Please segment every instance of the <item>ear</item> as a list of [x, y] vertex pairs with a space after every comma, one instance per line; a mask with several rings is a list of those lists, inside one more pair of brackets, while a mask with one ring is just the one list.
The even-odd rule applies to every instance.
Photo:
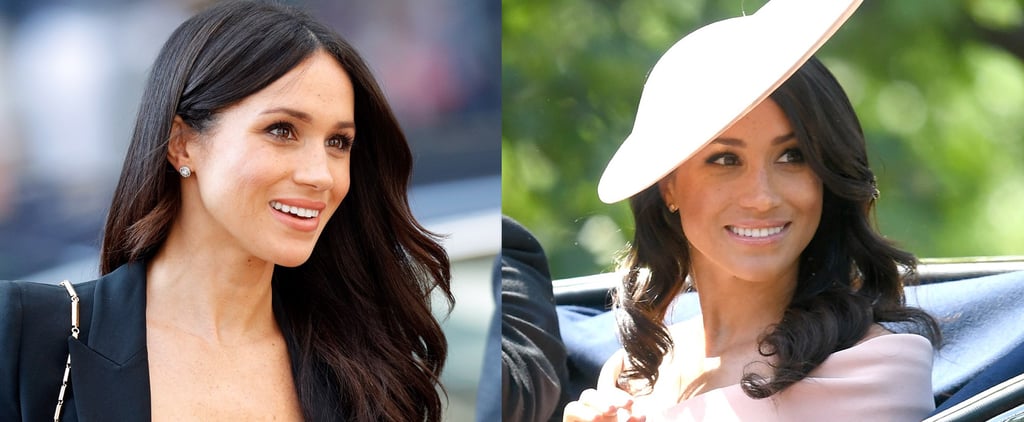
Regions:
[[673, 195], [675, 178], [674, 177], [674, 171], [673, 171], [661, 179], [658, 183], [658, 188], [662, 199], [666, 206], [673, 204], [677, 206]]
[[195, 135], [193, 130], [182, 120], [180, 116], [175, 116], [173, 121], [168, 140], [167, 159], [172, 166], [176, 170], [183, 166], [193, 166], [193, 161], [190, 152], [192, 141]]

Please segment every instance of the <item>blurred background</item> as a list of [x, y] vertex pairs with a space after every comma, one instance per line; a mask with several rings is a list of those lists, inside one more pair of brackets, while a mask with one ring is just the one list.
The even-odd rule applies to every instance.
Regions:
[[[84, 281], [96, 278], [101, 229], [124, 155], [147, 73], [160, 47], [176, 26], [213, 1], [179, 0], [0, 0], [0, 279], [22, 279], [41, 282]], [[387, 0], [363, 1], [300, 0], [283, 2], [299, 5], [338, 31], [358, 49], [374, 71], [410, 141], [415, 161], [410, 199], [415, 214], [427, 228], [450, 236], [444, 242], [453, 260], [454, 288], [458, 303], [450, 315], [438, 307], [450, 344], [450, 354], [443, 378], [449, 394], [448, 420], [472, 420], [476, 390], [483, 357], [483, 339], [493, 304], [490, 279], [500, 237], [500, 115], [500, 4], [496, 1], [464, 0]]]
[[[817, 54], [838, 78], [850, 97], [866, 133], [870, 159], [881, 189], [876, 218], [883, 234], [920, 257], [956, 257], [1024, 254], [1024, 111], [1024, 7], [1019, 0], [866, 0], [852, 17]], [[607, 206], [598, 200], [595, 187], [605, 165], [631, 129], [646, 74], [665, 50], [686, 34], [712, 21], [755, 12], [765, 0], [698, 0], [653, 2], [638, 0], [521, 0], [502, 2], [502, 210], [532, 229], [547, 250], [554, 278], [579, 276], [613, 269], [614, 259], [634, 234], [627, 201]]]

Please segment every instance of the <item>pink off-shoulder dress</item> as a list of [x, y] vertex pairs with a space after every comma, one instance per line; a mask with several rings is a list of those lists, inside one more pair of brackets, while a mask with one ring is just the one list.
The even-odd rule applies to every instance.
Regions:
[[647, 421], [824, 421], [830, 422], [851, 421], [922, 421], [934, 408], [931, 385], [931, 371], [933, 359], [933, 349], [929, 341], [923, 337], [911, 334], [888, 334], [869, 339], [851, 348], [834, 353], [804, 379], [772, 397], [758, 400], [745, 395], [738, 384], [709, 391], [677, 404], [657, 414], [647, 414]]

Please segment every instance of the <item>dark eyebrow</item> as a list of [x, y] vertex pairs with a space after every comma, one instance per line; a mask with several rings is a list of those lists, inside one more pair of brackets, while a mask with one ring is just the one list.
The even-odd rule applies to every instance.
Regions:
[[737, 138], [729, 138], [721, 137], [715, 139], [712, 143], [736, 147], [745, 147], [746, 143], [742, 140]]
[[791, 133], [779, 136], [772, 140], [772, 145], [776, 145], [781, 144], [794, 139], [796, 138], [794, 133], [791, 132]]
[[[720, 137], [712, 141], [712, 143], [735, 147], [745, 147], [746, 145], [745, 141], [735, 138]], [[787, 134], [778, 136], [771, 141], [772, 146], [784, 143], [793, 139], [795, 139], [795, 134], [791, 132]]]
[[[289, 115], [306, 123], [310, 123], [312, 121], [312, 117], [307, 113], [294, 109], [283, 107], [279, 107], [266, 110], [260, 113], [261, 115], [281, 113]], [[335, 129], [342, 129], [353, 128], [355, 127], [355, 123], [351, 121], [340, 121], [335, 124]]]

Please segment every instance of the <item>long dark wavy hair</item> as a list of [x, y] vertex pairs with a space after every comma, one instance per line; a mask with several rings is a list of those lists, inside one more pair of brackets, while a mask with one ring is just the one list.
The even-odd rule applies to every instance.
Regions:
[[[875, 178], [869, 166], [862, 129], [848, 98], [837, 81], [819, 60], [813, 57], [769, 97], [777, 103], [791, 123], [804, 158], [823, 183], [823, 205], [819, 228], [801, 255], [796, 289], [782, 319], [759, 337], [759, 353], [775, 359], [769, 377], [746, 371], [740, 382], [743, 392], [753, 398], [767, 398], [804, 378], [832, 353], [851, 347], [863, 338], [873, 323], [892, 322], [928, 338], [937, 346], [942, 341], [937, 322], [922, 310], [905, 306], [903, 283], [915, 282], [916, 257], [885, 240], [872, 226], [871, 215], [876, 195]], [[669, 212], [656, 184], [629, 199], [637, 229], [624, 261], [629, 270], [613, 300], [621, 312], [618, 319], [619, 334], [630, 361], [617, 382], [625, 388], [631, 380], [645, 381], [649, 389], [656, 383], [662, 357], [674, 346], [663, 322], [670, 302], [682, 291], [690, 268], [689, 247], [677, 215]], [[649, 269], [647, 276], [641, 276], [641, 268]]]
[[451, 307], [450, 261], [434, 235], [417, 223], [408, 206], [407, 193], [412, 161], [408, 144], [381, 90], [360, 55], [336, 33], [299, 10], [263, 2], [238, 1], [216, 5], [183, 23], [164, 45], [151, 70], [123, 168], [108, 215], [101, 255], [101, 272], [105, 275], [123, 264], [152, 257], [162, 245], [180, 208], [180, 179], [167, 161], [168, 138], [175, 115], [199, 133], [208, 128], [222, 110], [263, 89], [319, 50], [332, 55], [350, 76], [354, 91], [355, 122], [361, 139], [351, 152], [351, 187], [346, 197], [327, 224], [307, 262], [295, 268], [275, 267], [273, 277], [274, 313], [287, 340], [295, 383], [305, 420], [439, 421], [442, 417], [439, 376], [447, 356], [447, 342], [431, 311], [430, 295], [438, 289]]

